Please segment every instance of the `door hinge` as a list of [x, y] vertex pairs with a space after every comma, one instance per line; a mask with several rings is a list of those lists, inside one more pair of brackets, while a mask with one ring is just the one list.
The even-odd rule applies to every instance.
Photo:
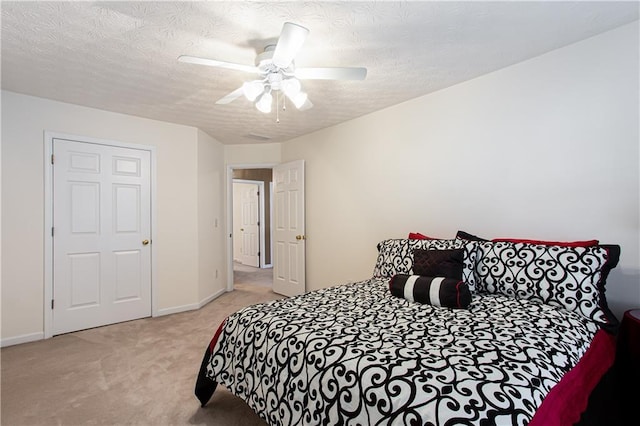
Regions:
[[51, 164], [54, 164], [55, 157], [52, 153], [51, 158]]
[[53, 238], [54, 234], [54, 227], [52, 227], [51, 230], [51, 235]]
[[54, 299], [52, 299], [51, 302], [51, 308], [53, 311], [54, 307]]

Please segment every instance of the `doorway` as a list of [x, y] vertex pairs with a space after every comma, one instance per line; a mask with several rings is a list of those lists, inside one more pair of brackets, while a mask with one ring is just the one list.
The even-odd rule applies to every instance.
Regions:
[[245, 166], [236, 168], [230, 168], [229, 175], [231, 181], [229, 203], [231, 207], [230, 216], [230, 225], [231, 233], [229, 254], [231, 259], [230, 280], [228, 284], [228, 290], [233, 289], [236, 284], [243, 285], [253, 285], [271, 288], [273, 281], [271, 231], [272, 168], [265, 166]]

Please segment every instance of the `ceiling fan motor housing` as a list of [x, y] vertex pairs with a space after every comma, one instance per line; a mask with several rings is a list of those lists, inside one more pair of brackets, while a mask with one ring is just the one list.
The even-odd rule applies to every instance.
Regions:
[[282, 73], [278, 72], [270, 72], [267, 76], [267, 78], [268, 82], [271, 87], [272, 90], [280, 90], [283, 79], [283, 77]]
[[288, 78], [292, 78], [294, 73], [293, 68], [294, 68], [293, 61], [292, 61], [290, 66], [285, 69], [283, 69], [274, 64], [272, 59], [276, 45], [271, 44], [265, 47], [264, 52], [258, 55], [255, 60], [255, 64], [258, 69], [260, 74], [264, 76], [267, 84], [271, 87], [272, 90], [281, 90], [282, 86], [282, 81]]

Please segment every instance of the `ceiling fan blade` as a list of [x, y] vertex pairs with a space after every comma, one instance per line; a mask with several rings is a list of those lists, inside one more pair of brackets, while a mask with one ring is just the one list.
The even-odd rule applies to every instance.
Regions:
[[308, 29], [299, 25], [288, 22], [286, 22], [283, 26], [281, 33], [273, 53], [272, 61], [277, 66], [281, 68], [286, 68], [289, 66], [304, 43], [309, 32]]
[[178, 56], [178, 61], [182, 62], [209, 66], [229, 69], [242, 71], [246, 72], [257, 73], [259, 72], [257, 67], [253, 66], [246, 65], [227, 62], [190, 56], [186, 55]]
[[233, 91], [216, 101], [216, 104], [221, 104], [219, 105], [227, 104], [240, 97], [243, 95], [243, 88], [241, 87]]
[[297, 68], [295, 71], [295, 77], [299, 79], [313, 79], [336, 80], [364, 80], [367, 74], [367, 69], [360, 67], [335, 67], [333, 68]]

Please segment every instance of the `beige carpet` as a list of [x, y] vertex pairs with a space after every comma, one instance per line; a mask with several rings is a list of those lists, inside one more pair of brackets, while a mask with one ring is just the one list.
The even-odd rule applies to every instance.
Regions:
[[234, 267], [234, 285], [239, 284], [247, 284], [263, 286], [270, 288], [272, 288], [273, 280], [273, 268], [258, 268], [241, 264], [242, 263], [234, 262], [233, 269]]
[[54, 337], [48, 340], [1, 348], [1, 425], [6, 426], [55, 425], [212, 425], [220, 426], [265, 425], [263, 421], [239, 399], [220, 386], [206, 407], [201, 408], [193, 392], [197, 373], [206, 347], [221, 321], [229, 314], [247, 305], [280, 298], [266, 285], [254, 286], [236, 282], [234, 291], [223, 295], [199, 310], [162, 317], [137, 320]]

